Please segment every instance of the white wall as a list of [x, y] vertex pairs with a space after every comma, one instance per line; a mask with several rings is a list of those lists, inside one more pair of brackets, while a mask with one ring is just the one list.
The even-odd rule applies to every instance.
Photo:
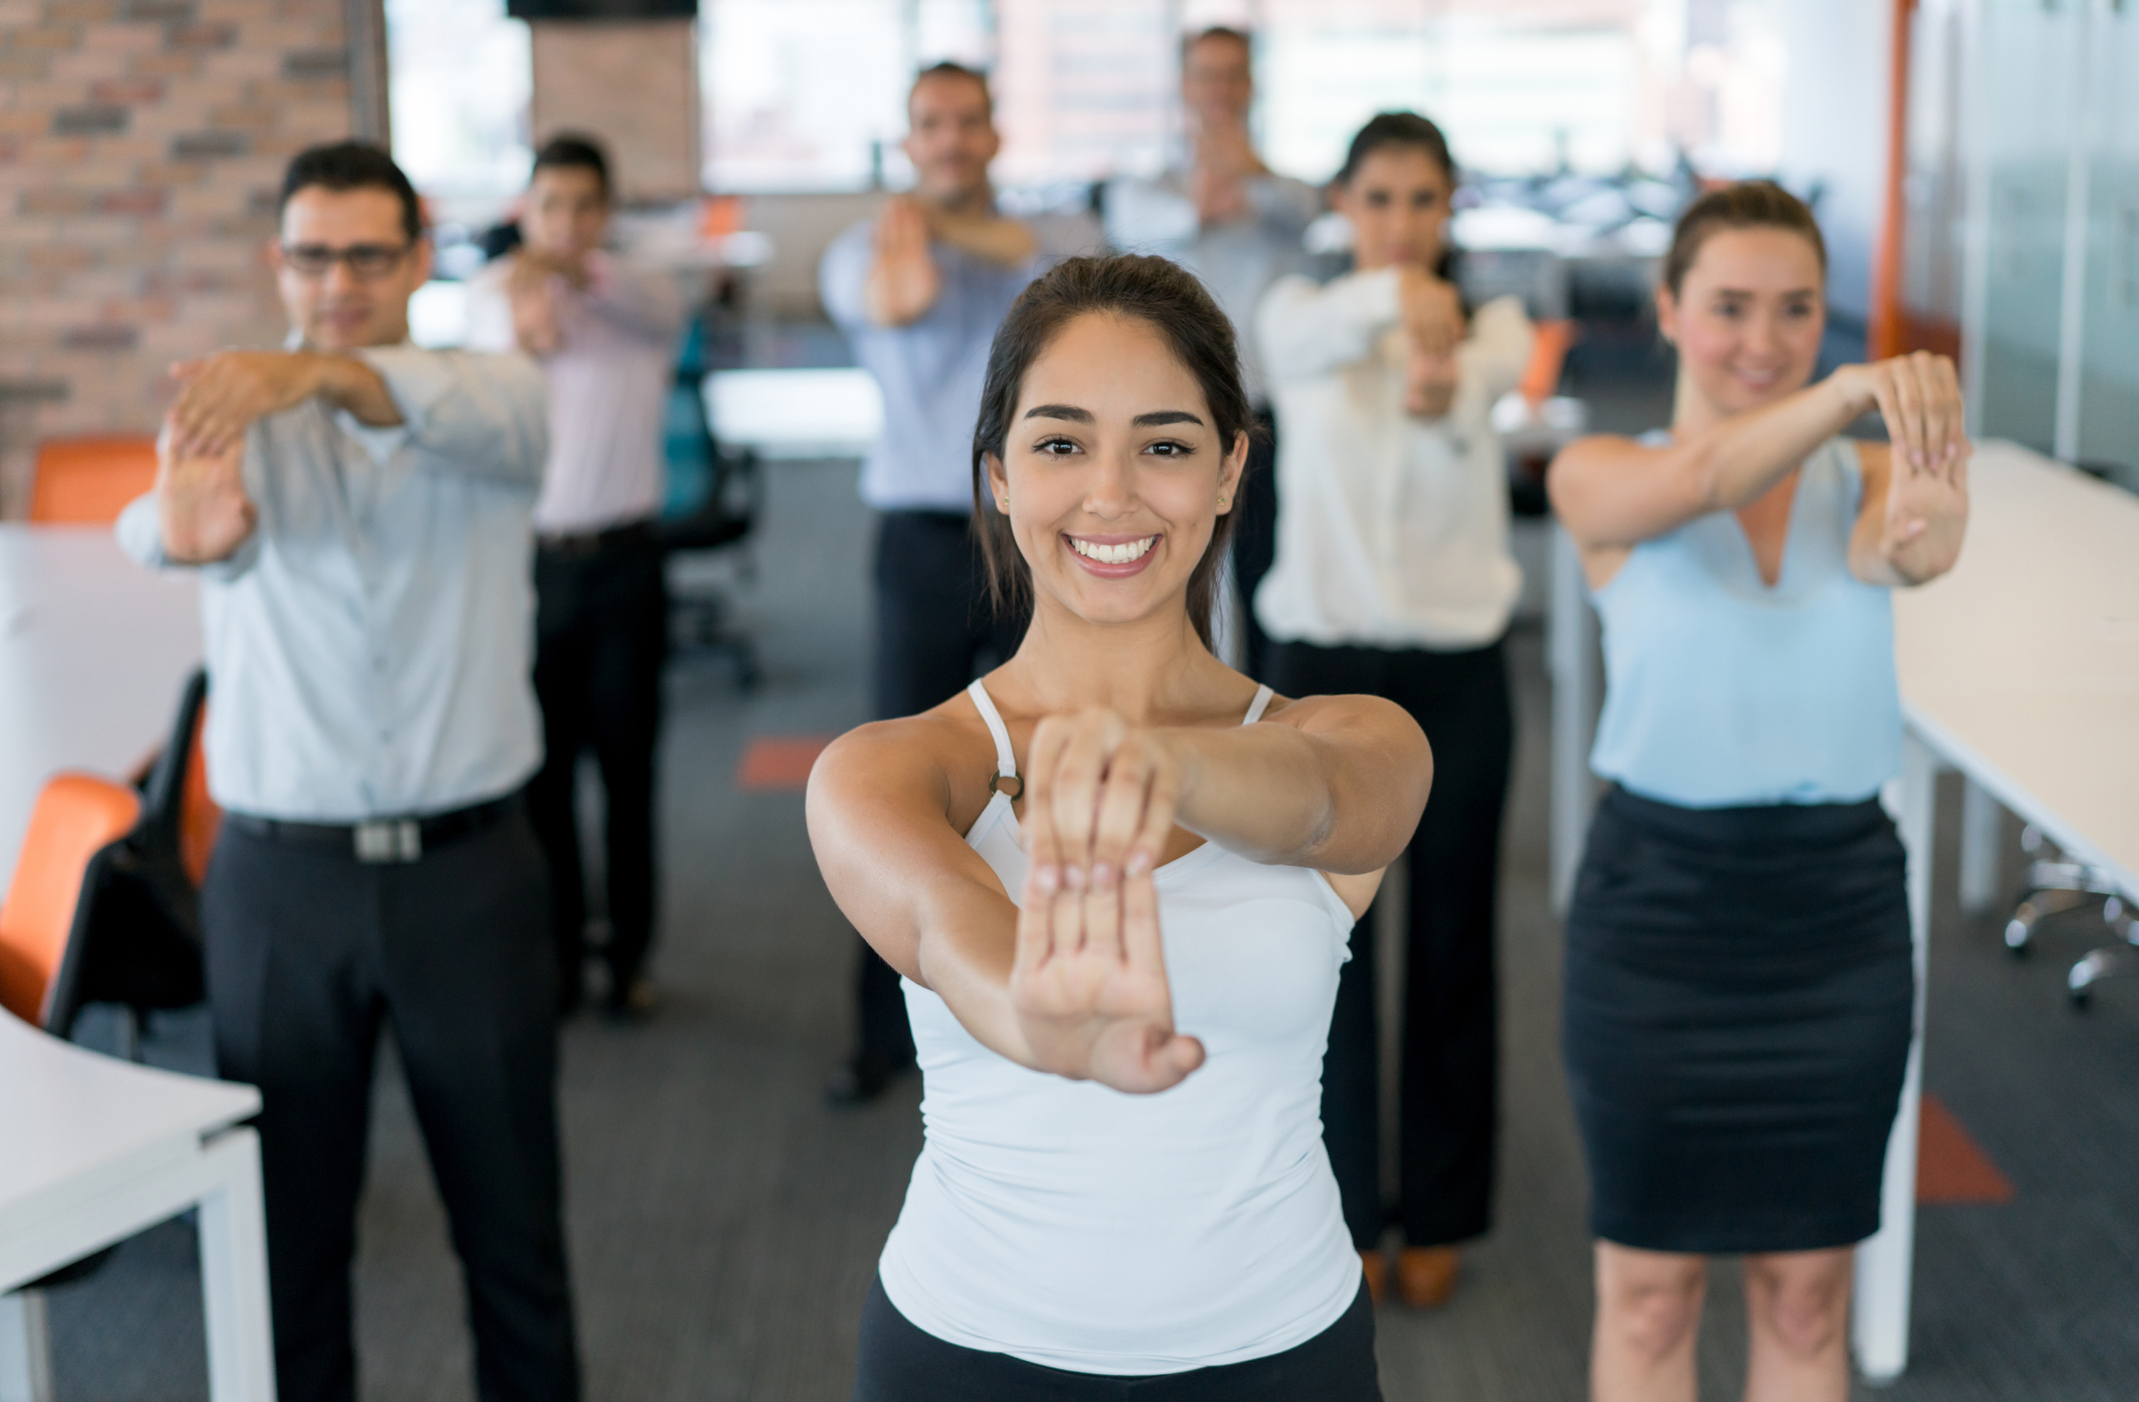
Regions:
[[1781, 125], [1781, 172], [1787, 184], [1801, 192], [1817, 179], [1827, 186], [1819, 211], [1830, 254], [1830, 302], [1835, 310], [1860, 317], [1869, 315], [1872, 257], [1883, 208], [1887, 143], [1891, 25], [1890, 0], [1781, 0], [1780, 20], [1789, 56]]

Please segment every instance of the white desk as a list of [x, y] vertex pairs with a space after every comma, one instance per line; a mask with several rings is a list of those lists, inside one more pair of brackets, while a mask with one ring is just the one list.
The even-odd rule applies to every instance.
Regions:
[[865, 456], [882, 431], [883, 411], [880, 391], [869, 372], [856, 368], [766, 369], [719, 371], [705, 377], [703, 397], [709, 424], [722, 445], [748, 447], [771, 459], [859, 458]]
[[[1904, 772], [1893, 807], [1909, 857], [1908, 882], [1917, 960], [1918, 1032], [1887, 1157], [1881, 1231], [1859, 1250], [1853, 1333], [1859, 1366], [1874, 1382], [1897, 1378], [1907, 1365], [1926, 949], [1931, 895], [1935, 779], [1941, 767], [1958, 768], [1969, 780], [1960, 880], [1964, 904], [1979, 904], [1996, 891], [1996, 803], [2020, 815], [2081, 860], [2101, 866], [2139, 903], [2139, 499], [2008, 442], [1979, 444], [1970, 467], [1972, 518], [1960, 563], [1951, 574], [1920, 589], [1895, 591], [1897, 665], [1905, 722]], [[1548, 652], [1553, 676], [1552, 867], [1554, 897], [1564, 909], [1596, 789], [1586, 766], [1599, 694], [1596, 628], [1571, 544], [1561, 531], [1556, 542]]]
[[106, 527], [35, 527], [0, 524], [0, 737], [0, 894], [8, 884], [36, 795], [54, 771], [73, 767], [121, 778], [165, 738], [186, 678], [199, 663], [203, 649], [197, 587], [189, 577], [145, 571], [124, 556]]
[[[1948, 577], [1895, 596], [1898, 668], [1907, 736], [1897, 824], [1909, 853], [1908, 877], [1918, 972], [1917, 1037], [1887, 1158], [1881, 1232], [1859, 1250], [1854, 1344], [1862, 1370], [1876, 1382], [1897, 1377], [1907, 1365], [1926, 951], [1934, 844], [1934, 784], [1940, 767], [1958, 768], [1972, 788], [2028, 820], [2079, 859], [2105, 868], [2127, 896], [2139, 902], [2139, 498], [2008, 443], [1980, 446], [1971, 464], [1972, 520], [1960, 563]], [[1979, 814], [1996, 810], [1974, 799], [1963, 842], [1963, 895], [1996, 890], [1995, 844], [1985, 839]]]
[[5, 1294], [39, 1276], [194, 1206], [198, 1208], [211, 1396], [217, 1402], [273, 1402], [275, 1393], [257, 1136], [237, 1123], [258, 1110], [259, 1094], [252, 1088], [140, 1067], [62, 1042], [0, 1012], [0, 1218], [0, 1394], [36, 1395], [43, 1343], [33, 1295]]

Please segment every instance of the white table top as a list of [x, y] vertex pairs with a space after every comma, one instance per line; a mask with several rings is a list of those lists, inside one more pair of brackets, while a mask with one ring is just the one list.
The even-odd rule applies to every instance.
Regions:
[[2040, 827], [2063, 848], [2109, 869], [2129, 894], [2139, 900], [2139, 498], [2007, 442], [1980, 444], [1970, 466], [1971, 522], [1960, 562], [1951, 574], [1920, 589], [1896, 591], [1897, 665], [1908, 722], [2008, 808]]
[[872, 375], [858, 368], [824, 369], [758, 369], [713, 372], [704, 382], [704, 403], [713, 431], [722, 443], [754, 448], [763, 457], [797, 459], [865, 456], [883, 430], [882, 396]]
[[0, 1183], [0, 1240], [40, 1222], [45, 1214], [198, 1150], [201, 1138], [255, 1114], [261, 1101], [255, 1088], [136, 1065], [60, 1041], [0, 1011]]
[[0, 894], [10, 880], [35, 796], [54, 771], [74, 767], [121, 779], [166, 737], [185, 680], [203, 653], [197, 586], [185, 575], [151, 573], [125, 558], [106, 527], [39, 527], [0, 524], [0, 737]]

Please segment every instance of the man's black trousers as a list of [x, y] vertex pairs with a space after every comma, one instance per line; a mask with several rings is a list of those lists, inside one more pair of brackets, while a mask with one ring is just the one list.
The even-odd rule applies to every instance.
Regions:
[[601, 774], [605, 817], [605, 880], [610, 936], [604, 955], [610, 967], [612, 995], [620, 997], [642, 970], [652, 942], [655, 916], [655, 770], [663, 669], [667, 653], [667, 600], [661, 551], [650, 530], [624, 533], [584, 552], [543, 546], [536, 552], [537, 646], [534, 683], [544, 718], [545, 760], [528, 791], [530, 813], [548, 859], [552, 884], [552, 919], [564, 1000], [576, 1001], [585, 960], [586, 895], [574, 799], [579, 756], [591, 747]]
[[[1408, 1246], [1450, 1245], [1483, 1234], [1490, 1224], [1496, 1134], [1497, 1024], [1495, 917], [1500, 834], [1512, 759], [1514, 721], [1503, 642], [1463, 652], [1316, 646], [1281, 641], [1273, 645], [1270, 683], [1285, 696], [1358, 693], [1394, 700], [1418, 721], [1433, 749], [1434, 773], [1430, 799], [1406, 855], [1408, 920], [1401, 1056], [1399, 1197], [1395, 1212]], [[1348, 1226], [1361, 1249], [1377, 1244], [1390, 1217], [1380, 1183], [1379, 1064], [1375, 993], [1374, 908], [1354, 926], [1351, 960], [1343, 966], [1324, 1070], [1323, 1129]]]
[[[1009, 659], [1022, 636], [1023, 620], [1000, 620], [990, 604], [979, 546], [965, 514], [893, 510], [880, 516], [875, 552], [876, 648], [873, 659], [873, 709], [877, 719], [899, 718], [925, 712], [966, 688], [977, 674]], [[902, 1064], [913, 1057], [913, 1044], [897, 973], [865, 944], [861, 949], [857, 982], [857, 1050], [860, 1055]]]
[[364, 1174], [375, 1051], [382, 1023], [392, 1030], [463, 1270], [482, 1402], [570, 1402], [579, 1395], [578, 1367], [561, 1216], [554, 974], [543, 857], [518, 803], [506, 815], [411, 863], [360, 864], [349, 851], [302, 846], [224, 826], [205, 884], [202, 913], [219, 1073], [257, 1086], [278, 1391], [282, 1402], [351, 1402], [356, 1393], [351, 1286], [357, 1204]]

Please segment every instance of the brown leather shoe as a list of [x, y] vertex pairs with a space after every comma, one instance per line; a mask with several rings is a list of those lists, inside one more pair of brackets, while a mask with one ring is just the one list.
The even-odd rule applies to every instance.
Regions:
[[1362, 1250], [1360, 1254], [1362, 1261], [1363, 1273], [1372, 1304], [1379, 1306], [1383, 1301], [1385, 1293], [1386, 1269], [1386, 1259], [1379, 1250]]
[[1438, 1308], [1446, 1304], [1454, 1292], [1460, 1272], [1461, 1261], [1460, 1248], [1453, 1246], [1405, 1247], [1399, 1254], [1397, 1265], [1397, 1286], [1399, 1297], [1407, 1306], [1420, 1309]]

